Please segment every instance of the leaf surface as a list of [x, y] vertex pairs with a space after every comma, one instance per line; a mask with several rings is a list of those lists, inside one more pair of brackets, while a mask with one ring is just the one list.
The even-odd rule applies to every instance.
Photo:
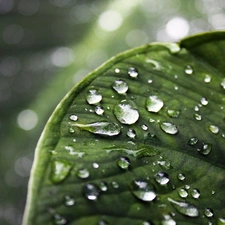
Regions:
[[30, 181], [28, 200], [23, 224], [61, 224], [79, 225], [128, 224], [139, 225], [156, 224], [176, 224], [180, 225], [195, 224], [225, 224], [224, 198], [225, 194], [224, 184], [225, 132], [225, 94], [224, 58], [225, 32], [213, 32], [198, 35], [187, 38], [178, 43], [155, 43], [137, 48], [121, 54], [113, 58], [90, 74], [67, 94], [57, 107], [47, 124], [38, 144]]

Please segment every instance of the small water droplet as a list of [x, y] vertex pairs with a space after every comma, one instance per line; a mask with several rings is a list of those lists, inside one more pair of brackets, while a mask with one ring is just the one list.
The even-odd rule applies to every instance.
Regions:
[[195, 106], [194, 109], [196, 112], [199, 111], [199, 107], [197, 106]]
[[122, 100], [121, 102], [114, 107], [114, 115], [116, 116], [117, 120], [124, 124], [132, 124], [136, 123], [136, 122], [139, 118], [139, 112], [138, 112], [136, 104], [133, 101], [129, 100]]
[[119, 188], [119, 184], [115, 181], [112, 181], [111, 184], [114, 189], [115, 189]]
[[185, 198], [188, 196], [188, 193], [185, 189], [181, 188], [181, 190], [180, 188], [178, 192], [180, 197]]
[[203, 143], [203, 144], [201, 149], [197, 149], [198, 152], [203, 155], [207, 155], [211, 152], [212, 148], [212, 144], [208, 143]]
[[160, 160], [156, 162], [158, 163], [157, 164], [161, 166], [163, 169], [168, 170], [172, 168], [170, 161]]
[[217, 224], [218, 225], [225, 225], [225, 218], [219, 218]]
[[130, 161], [128, 157], [122, 157], [117, 161], [117, 165], [122, 169], [126, 169], [124, 170], [128, 169], [129, 165], [130, 167]]
[[180, 111], [174, 110], [167, 110], [167, 115], [172, 118], [178, 118], [180, 114]]
[[96, 106], [95, 109], [95, 113], [98, 115], [103, 115], [104, 111], [103, 107], [101, 106]]
[[151, 79], [149, 79], [148, 82], [150, 84], [154, 81]]
[[89, 104], [94, 104], [98, 103], [102, 100], [102, 96], [98, 90], [96, 89], [92, 89], [88, 90], [88, 91], [86, 95], [86, 99]]
[[126, 81], [122, 80], [115, 80], [113, 86], [112, 86], [115, 91], [119, 94], [123, 94], [127, 92], [128, 88], [128, 85]]
[[191, 196], [196, 199], [198, 199], [200, 196], [200, 191], [197, 189], [193, 189], [191, 192]]
[[196, 206], [187, 202], [176, 201], [170, 198], [168, 198], [168, 201], [170, 201], [176, 210], [180, 213], [187, 216], [192, 217], [197, 217], [199, 214], [199, 212]]
[[185, 189], [188, 190], [190, 189], [190, 185], [185, 185]]
[[142, 124], [141, 127], [143, 131], [147, 131], [148, 130], [148, 126], [144, 124]]
[[100, 192], [100, 191], [98, 187], [94, 184], [88, 183], [90, 184], [86, 184], [83, 189], [84, 194], [87, 199], [90, 200], [97, 200], [98, 196], [99, 198]]
[[169, 122], [164, 122], [160, 124], [161, 129], [166, 133], [171, 134], [173, 135], [178, 133], [179, 131], [178, 127], [175, 125]]
[[213, 217], [214, 214], [213, 213], [212, 209], [208, 208], [207, 207], [204, 211], [205, 216], [208, 217]]
[[221, 86], [224, 90], [225, 88], [225, 77], [221, 82]]
[[156, 182], [160, 184], [161, 185], [165, 185], [169, 183], [170, 179], [169, 180], [169, 175], [167, 173], [163, 172], [158, 172], [155, 176], [155, 178]]
[[162, 225], [176, 225], [176, 221], [173, 220], [171, 216], [166, 214], [165, 216], [164, 214], [164, 218], [161, 222]]
[[202, 97], [200, 101], [202, 105], [206, 106], [208, 104], [208, 100], [206, 98]]
[[94, 166], [92, 167], [96, 169], [99, 168], [99, 164], [94, 162], [92, 165]]
[[120, 71], [119, 67], [118, 69], [117, 67], [115, 70], [115, 73], [119, 73]]
[[178, 179], [181, 181], [185, 180], [185, 178], [186, 178], [184, 174], [180, 173], [179, 175], [178, 173]]
[[204, 78], [204, 82], [206, 83], [210, 83], [211, 80], [211, 76], [207, 74], [206, 74]]
[[129, 73], [130, 77], [135, 78], [138, 76], [138, 70], [136, 68], [132, 67], [131, 66], [128, 70], [128, 75]]
[[67, 194], [64, 198], [65, 205], [68, 206], [73, 206], [75, 204], [75, 200], [72, 196], [68, 195]]
[[99, 187], [102, 192], [103, 190], [103, 192], [108, 190], [108, 187], [106, 182], [102, 181], [99, 183]]
[[137, 179], [132, 182], [130, 186], [132, 194], [139, 199], [143, 201], [153, 201], [156, 197], [155, 189], [154, 189], [153, 185], [146, 181], [139, 179]]
[[173, 54], [174, 54], [178, 53], [181, 49], [178, 43], [167, 43], [169, 44], [165, 44], [167, 48], [168, 48], [170, 53]]
[[131, 128], [127, 131], [127, 136], [131, 138], [135, 138], [136, 134], [135, 130]]
[[79, 123], [72, 124], [75, 126], [81, 129], [81, 130], [85, 130], [95, 134], [103, 135], [108, 136], [114, 136], [120, 134], [121, 130], [120, 126], [116, 123], [104, 122], [94, 122], [96, 123], [86, 124], [77, 124]]
[[200, 114], [196, 113], [193, 115], [195, 117], [193, 118], [199, 121], [203, 120], [202, 119], [202, 116]]
[[190, 140], [188, 142], [189, 145], [193, 145], [192, 146], [197, 144], [198, 140], [196, 137], [194, 137], [190, 138]]
[[214, 134], [215, 134], [219, 133], [219, 127], [218, 127], [214, 125], [211, 125], [208, 127], [210, 132]]
[[154, 95], [151, 95], [147, 98], [146, 103], [146, 107], [149, 112], [155, 112], [155, 113], [159, 112], [161, 108], [162, 108], [164, 104], [163, 102], [158, 96]]
[[72, 114], [73, 115], [70, 115], [69, 119], [73, 121], [77, 121], [78, 119], [78, 117], [76, 115]]
[[69, 133], [73, 134], [75, 131], [71, 126], [68, 130], [69, 132]]
[[185, 73], [189, 75], [191, 75], [193, 72], [193, 70], [191, 66], [189, 65], [187, 65], [185, 69]]
[[54, 217], [54, 224], [57, 225], [64, 225], [68, 222], [67, 221], [65, 218], [58, 214], [55, 214]]
[[100, 220], [102, 221], [99, 221], [98, 225], [108, 225], [110, 224], [106, 221], [104, 220]]
[[84, 179], [89, 177], [90, 174], [88, 169], [84, 168], [85, 169], [80, 169], [78, 172], [77, 176], [80, 178]]

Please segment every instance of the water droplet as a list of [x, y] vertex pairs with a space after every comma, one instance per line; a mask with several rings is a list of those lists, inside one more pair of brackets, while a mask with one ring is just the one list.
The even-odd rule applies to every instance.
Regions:
[[52, 163], [51, 180], [52, 182], [57, 183], [61, 182], [67, 177], [69, 173], [71, 168], [71, 163], [70, 165], [67, 161], [61, 160], [54, 160]]
[[201, 149], [197, 149], [199, 153], [203, 155], [207, 155], [211, 152], [212, 148], [212, 144], [208, 143], [203, 143], [202, 148]]
[[119, 94], [123, 94], [127, 92], [128, 88], [128, 85], [126, 81], [120, 80], [115, 80], [113, 86], [112, 86], [115, 91]]
[[119, 67], [118, 69], [117, 67], [115, 70], [115, 73], [119, 73], [120, 71]]
[[170, 198], [168, 198], [168, 201], [170, 201], [176, 210], [180, 213], [187, 216], [192, 217], [197, 217], [199, 214], [199, 212], [196, 206], [192, 204], [186, 202], [176, 201]]
[[142, 125], [141, 126], [142, 130], [147, 131], [148, 130], [148, 126], [144, 124]]
[[94, 184], [88, 183], [90, 184], [86, 184], [83, 189], [85, 197], [89, 200], [97, 200], [98, 196], [99, 198], [100, 191], [98, 187]]
[[132, 182], [130, 186], [132, 194], [139, 199], [143, 201], [153, 201], [156, 197], [155, 189], [154, 189], [153, 185], [148, 182], [143, 180], [137, 179]]
[[190, 189], [190, 185], [185, 185], [185, 189], [188, 190]]
[[162, 225], [176, 225], [176, 223], [172, 218], [170, 215], [164, 215], [164, 219], [162, 221]]
[[181, 190], [180, 188], [178, 192], [180, 197], [185, 198], [188, 196], [188, 193], [185, 189], [181, 188]]
[[167, 173], [163, 172], [159, 172], [155, 175], [155, 179], [157, 183], [158, 182], [160, 185], [164, 185], [168, 184], [169, 180], [170, 182], [169, 175]]
[[136, 68], [132, 67], [131, 66], [128, 70], [128, 75], [129, 73], [130, 77], [135, 78], [138, 76], [138, 70]]
[[54, 217], [54, 224], [57, 225], [65, 225], [67, 222], [67, 220], [63, 217], [58, 214], [55, 214]]
[[99, 221], [98, 225], [109, 225], [109, 223], [104, 220], [100, 220], [102, 221]]
[[111, 184], [114, 189], [115, 189], [119, 188], [119, 184], [115, 181], [112, 181]]
[[96, 89], [92, 89], [88, 90], [88, 91], [86, 95], [86, 99], [89, 104], [94, 104], [98, 103], [102, 100], [102, 96], [98, 90]]
[[103, 192], [108, 190], [108, 187], [106, 182], [103, 181], [99, 183], [99, 187], [102, 192], [103, 190]]
[[220, 133], [219, 132], [219, 128], [218, 127], [214, 125], [210, 125], [209, 127], [209, 131], [214, 134]]
[[202, 97], [200, 101], [202, 105], [206, 106], [208, 104], [208, 100], [206, 98]]
[[168, 170], [172, 168], [171, 163], [169, 161], [161, 160], [156, 162], [158, 163], [156, 164], [159, 164], [163, 169]]
[[141, 225], [151, 225], [151, 223], [147, 221], [145, 221], [140, 224]]
[[96, 169], [99, 168], [99, 165], [100, 164], [96, 163], [91, 164], [94, 166], [92, 167]]
[[122, 169], [128, 169], [129, 165], [130, 165], [130, 161], [128, 157], [122, 157], [117, 161], [117, 165]]
[[180, 114], [180, 111], [172, 110], [167, 110], [167, 115], [172, 118], [178, 118]]
[[146, 107], [149, 112], [155, 112], [155, 113], [160, 111], [160, 110], [163, 106], [164, 105], [163, 101], [157, 96], [155, 95], [151, 95], [147, 98], [146, 103]]
[[150, 78], [148, 81], [149, 84], [153, 82], [152, 78], [151, 80]]
[[103, 107], [101, 106], [96, 106], [95, 109], [95, 113], [98, 115], [103, 115], [104, 111]]
[[193, 189], [191, 192], [191, 196], [196, 199], [200, 197], [200, 191], [197, 189]]
[[139, 118], [139, 113], [137, 109], [137, 107], [133, 101], [129, 100], [122, 100], [121, 102], [114, 107], [114, 115], [116, 116], [117, 120], [124, 124], [134, 124]]
[[69, 119], [73, 121], [77, 121], [78, 119], [78, 117], [76, 115], [72, 114], [73, 115], [70, 115]]
[[214, 214], [213, 213], [212, 209], [208, 208], [207, 207], [204, 211], [205, 216], [208, 217], [213, 217]]
[[185, 180], [185, 178], [186, 178], [184, 174], [180, 173], [179, 175], [178, 173], [178, 179], [181, 181]]
[[189, 75], [191, 75], [193, 72], [193, 70], [191, 66], [189, 65], [187, 65], [185, 69], [185, 73]]
[[225, 88], [225, 77], [221, 82], [221, 86], [224, 90]]
[[68, 206], [73, 206], [75, 204], [75, 200], [72, 196], [68, 195], [67, 194], [64, 198], [65, 205]]
[[192, 146], [197, 144], [198, 140], [196, 137], [192, 137], [192, 139], [191, 137], [188, 143], [189, 145], [193, 145]]
[[199, 121], [202, 120], [202, 116], [200, 114], [196, 113], [193, 115], [195, 117], [193, 118]]
[[166, 133], [171, 134], [173, 135], [178, 133], [178, 131], [179, 131], [177, 126], [169, 122], [164, 122], [160, 124], [161, 129]]
[[225, 225], [225, 218], [219, 218], [217, 224], [218, 225]]
[[136, 134], [135, 130], [131, 128], [127, 131], [127, 136], [131, 138], [135, 138]]
[[108, 136], [114, 136], [119, 134], [121, 130], [120, 126], [116, 123], [104, 122], [94, 122], [96, 123], [86, 124], [76, 124], [78, 123], [72, 124], [75, 126], [81, 129], [81, 130], [85, 130], [95, 134], [98, 134]]
[[89, 177], [90, 174], [88, 169], [84, 168], [85, 169], [80, 169], [78, 172], [77, 176], [80, 178], [84, 179]]
[[211, 76], [207, 74], [206, 73], [204, 80], [205, 83], [209, 83], [211, 80]]
[[167, 43], [169, 44], [165, 44], [167, 48], [168, 48], [170, 53], [173, 54], [174, 54], [178, 53], [181, 49], [179, 45], [180, 44], [174, 43]]

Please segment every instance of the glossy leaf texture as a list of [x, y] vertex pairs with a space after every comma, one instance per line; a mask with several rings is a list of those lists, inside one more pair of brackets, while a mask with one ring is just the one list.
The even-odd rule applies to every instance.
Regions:
[[113, 224], [152, 225], [225, 224], [225, 191], [224, 186], [225, 168], [224, 164], [225, 154], [225, 69], [224, 65], [225, 55], [225, 32], [212, 32], [189, 37], [177, 43], [154, 43], [134, 49], [116, 56], [94, 71], [68, 93], [57, 107], [47, 124], [38, 144], [30, 181], [28, 198], [24, 220], [24, 225], [54, 224], [61, 225], [100, 225]]

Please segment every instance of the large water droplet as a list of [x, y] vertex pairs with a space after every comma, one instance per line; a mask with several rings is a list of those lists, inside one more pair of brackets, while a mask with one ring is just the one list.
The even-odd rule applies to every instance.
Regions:
[[88, 91], [86, 95], [86, 99], [89, 104], [94, 104], [98, 103], [102, 100], [102, 96], [98, 90], [96, 89], [92, 89], [88, 90]]
[[130, 161], [128, 157], [122, 157], [117, 161], [117, 165], [122, 169], [128, 169], [129, 165], [130, 165]]
[[212, 209], [208, 208], [207, 207], [204, 211], [205, 216], [208, 217], [213, 217], [214, 214], [213, 213]]
[[70, 115], [69, 119], [73, 121], [77, 121], [78, 119], [78, 117], [76, 115], [72, 114], [73, 115]]
[[176, 225], [176, 221], [174, 221], [170, 215], [164, 215], [164, 218], [161, 222], [162, 225]]
[[103, 107], [101, 106], [96, 106], [95, 109], [95, 113], [98, 115], [103, 115], [104, 111]]
[[136, 68], [132, 67], [131, 66], [128, 70], [128, 75], [129, 73], [130, 77], [135, 78], [138, 76], [138, 70]]
[[95, 134], [98, 134], [108, 136], [114, 136], [119, 134], [121, 130], [120, 126], [116, 123], [104, 122], [94, 122], [96, 123], [84, 124], [77, 124], [79, 123], [72, 124], [75, 126], [81, 129], [81, 130], [85, 130]]
[[160, 110], [163, 106], [164, 105], [163, 101], [157, 96], [155, 95], [151, 95], [147, 98], [146, 103], [146, 107], [149, 112], [155, 112], [155, 113], [160, 111]]
[[137, 107], [133, 101], [129, 100], [122, 100], [121, 102], [114, 107], [114, 114], [118, 120], [119, 121], [124, 124], [133, 124], [137, 121], [139, 117], [139, 113], [137, 109]]
[[191, 196], [196, 199], [200, 197], [200, 191], [197, 189], [193, 189], [191, 192]]
[[167, 110], [167, 115], [172, 118], [178, 118], [180, 114], [180, 111], [172, 110]]
[[179, 131], [178, 127], [175, 125], [169, 122], [164, 122], [160, 124], [161, 129], [166, 133], [171, 134], [173, 135], [178, 133]]
[[71, 195], [66, 195], [64, 198], [65, 205], [68, 206], [73, 206], [75, 204], [75, 200], [74, 197], [70, 196]]
[[225, 77], [221, 82], [221, 86], [224, 90], [225, 88]]
[[167, 173], [163, 172], [158, 172], [155, 176], [155, 178], [156, 182], [160, 184], [161, 185], [165, 185], [169, 183], [170, 179], [169, 180], [169, 175]]
[[197, 217], [199, 214], [199, 212], [196, 206], [192, 204], [186, 202], [176, 201], [170, 198], [168, 198], [168, 201], [170, 201], [176, 210], [180, 213], [187, 216], [192, 217]]
[[194, 137], [190, 138], [190, 140], [188, 142], [189, 145], [193, 145], [192, 146], [197, 144], [198, 140], [196, 137]]
[[58, 214], [55, 214], [54, 217], [54, 224], [57, 225], [64, 225], [68, 222], [67, 221], [65, 218]]
[[203, 155], [207, 155], [211, 152], [212, 148], [212, 144], [208, 143], [203, 143], [202, 148], [201, 149], [197, 149], [199, 153]]
[[71, 168], [71, 163], [70, 165], [67, 161], [61, 160], [56, 160], [52, 162], [52, 168], [51, 175], [50, 177], [52, 182], [57, 183], [61, 182], [67, 177], [69, 173]]
[[115, 91], [120, 94], [122, 94], [126, 93], [128, 89], [128, 85], [126, 81], [120, 80], [115, 80], [113, 86], [112, 86]]
[[135, 130], [131, 128], [127, 131], [127, 136], [131, 138], [135, 138], [136, 134]]
[[98, 196], [99, 198], [100, 192], [100, 191], [98, 187], [94, 184], [88, 183], [90, 184], [86, 184], [83, 189], [84, 194], [87, 199], [90, 200], [97, 200]]
[[88, 169], [84, 168], [84, 169], [79, 170], [77, 175], [78, 177], [83, 179], [88, 178], [90, 174]]
[[191, 75], [193, 72], [193, 70], [191, 66], [189, 65], [187, 65], [185, 69], [185, 73], [189, 75]]
[[210, 132], [214, 134], [215, 134], [219, 133], [219, 127], [218, 127], [214, 125], [211, 125], [208, 127]]
[[188, 196], [188, 192], [183, 188], [181, 188], [181, 190], [180, 188], [178, 192], [180, 197], [185, 198]]
[[156, 197], [155, 189], [154, 189], [153, 185], [146, 181], [139, 179], [137, 179], [132, 182], [130, 186], [132, 194], [139, 199], [143, 201], [153, 201]]

